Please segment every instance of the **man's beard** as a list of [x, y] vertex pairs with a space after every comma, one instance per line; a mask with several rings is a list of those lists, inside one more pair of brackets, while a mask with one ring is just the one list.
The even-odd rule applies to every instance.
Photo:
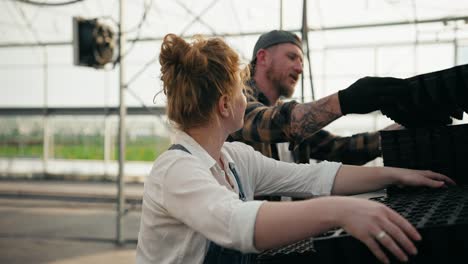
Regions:
[[279, 96], [282, 96], [286, 98], [291, 98], [294, 92], [294, 86], [290, 87], [284, 84], [283, 83], [280, 75], [276, 74], [272, 66], [271, 66], [267, 69], [266, 74], [266, 76], [268, 80], [270, 80], [277, 90], [278, 90]]

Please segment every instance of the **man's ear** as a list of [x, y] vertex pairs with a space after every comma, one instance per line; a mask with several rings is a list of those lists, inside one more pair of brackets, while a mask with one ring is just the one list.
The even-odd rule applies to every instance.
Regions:
[[263, 65], [265, 62], [267, 54], [267, 51], [265, 49], [261, 49], [257, 52], [256, 59], [257, 57], [257, 62], [255, 63]]
[[230, 113], [230, 101], [227, 95], [222, 95], [219, 100], [218, 103], [218, 110], [221, 116], [224, 117], [229, 117]]

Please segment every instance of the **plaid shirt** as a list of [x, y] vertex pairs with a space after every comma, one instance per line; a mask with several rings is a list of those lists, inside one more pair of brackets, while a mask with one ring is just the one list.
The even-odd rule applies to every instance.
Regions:
[[232, 134], [229, 139], [231, 141], [242, 141], [252, 146], [252, 147], [266, 156], [279, 159], [278, 151], [275, 143], [284, 142], [290, 142], [289, 150], [293, 151], [293, 155], [296, 162], [301, 163], [308, 162], [310, 158], [320, 160], [338, 161], [347, 164], [361, 165], [381, 155], [380, 146], [380, 137], [378, 132], [357, 134], [350, 137], [340, 137], [324, 130], [320, 130], [312, 136], [304, 140], [298, 145], [290, 131], [290, 124], [291, 112], [298, 103], [295, 101], [285, 102], [279, 101], [276, 105], [272, 106], [266, 97], [257, 87], [254, 80], [250, 79], [246, 84], [252, 89], [246, 89], [246, 96], [248, 102], [244, 118], [244, 125], [242, 129]]

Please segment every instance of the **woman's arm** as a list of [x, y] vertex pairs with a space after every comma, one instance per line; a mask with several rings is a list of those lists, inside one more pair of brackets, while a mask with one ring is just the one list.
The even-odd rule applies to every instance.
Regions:
[[[379, 245], [384, 246], [401, 261], [407, 261], [407, 256], [405, 252], [416, 255], [417, 251], [412, 240], [419, 240], [420, 236], [416, 230], [407, 220], [391, 209], [382, 204], [362, 199], [335, 196], [318, 198], [299, 202], [285, 202], [277, 203], [267, 202], [261, 205], [258, 211], [255, 223], [254, 242], [257, 249], [262, 250], [276, 247], [320, 234], [334, 227], [342, 227], [349, 233], [366, 244], [369, 249], [383, 262], [388, 263], [388, 259]], [[387, 167], [364, 167], [344, 165], [337, 172], [331, 194], [349, 194], [366, 192], [381, 189], [390, 184], [414, 186], [441, 187], [446, 183], [455, 184], [451, 179], [441, 174], [429, 171], [424, 171]]]
[[[274, 248], [320, 234], [334, 227], [342, 227], [349, 233], [366, 244], [376, 257], [384, 263], [388, 263], [388, 259], [379, 245], [384, 246], [402, 262], [408, 259], [406, 252], [413, 255], [418, 252], [412, 241], [421, 239], [420, 235], [410, 223], [394, 211], [382, 204], [362, 199], [355, 198], [334, 196], [317, 198], [298, 202], [266, 202], [262, 204], [258, 211], [255, 224], [254, 237], [255, 247], [259, 250]], [[383, 230], [387, 235], [379, 235]]]
[[434, 172], [426, 170], [415, 170], [390, 167], [365, 167], [359, 166], [343, 165], [339, 170], [336, 176], [332, 190], [332, 194], [339, 195], [347, 195], [373, 191], [382, 189], [391, 184], [413, 186], [423, 186], [436, 188], [442, 186], [446, 183], [453, 185], [454, 183], [451, 179], [444, 175]]
[[257, 213], [255, 228], [255, 245], [257, 249], [262, 250], [273, 248], [300, 240], [309, 237], [323, 233], [326, 231], [338, 226], [337, 217], [337, 210], [339, 207], [333, 205], [342, 199], [341, 198], [331, 197], [324, 197], [310, 200], [294, 202], [264, 202]]

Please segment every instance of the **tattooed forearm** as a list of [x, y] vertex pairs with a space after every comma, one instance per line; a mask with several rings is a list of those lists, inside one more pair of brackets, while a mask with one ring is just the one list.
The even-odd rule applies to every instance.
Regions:
[[340, 108], [337, 93], [332, 95], [328, 96], [314, 102], [299, 104], [293, 109], [291, 120], [291, 132], [294, 137], [300, 139], [308, 138], [322, 128], [338, 118], [342, 115]]

